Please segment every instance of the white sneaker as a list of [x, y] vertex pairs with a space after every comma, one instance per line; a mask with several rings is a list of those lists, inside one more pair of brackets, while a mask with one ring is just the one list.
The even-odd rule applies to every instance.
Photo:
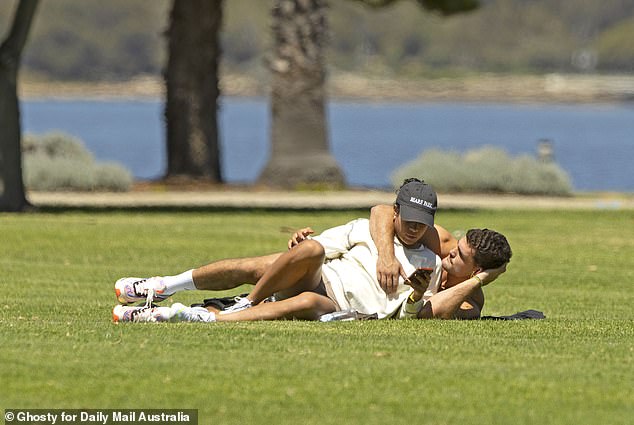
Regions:
[[146, 301], [148, 305], [154, 302], [161, 302], [170, 295], [165, 294], [166, 287], [161, 277], [142, 278], [126, 277], [116, 281], [115, 286], [115, 291], [118, 301], [123, 304], [128, 304], [142, 301]]
[[245, 297], [235, 297], [235, 304], [232, 305], [226, 308], [218, 314], [226, 314], [233, 313], [244, 310], [248, 308], [252, 307], [252, 301]]
[[167, 322], [172, 321], [174, 313], [171, 307], [156, 307], [134, 306], [128, 306], [118, 305], [113, 308], [112, 312], [113, 322]]

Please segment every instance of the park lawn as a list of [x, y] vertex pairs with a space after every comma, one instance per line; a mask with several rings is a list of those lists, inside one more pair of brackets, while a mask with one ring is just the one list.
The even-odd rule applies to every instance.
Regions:
[[[55, 211], [21, 215], [0, 214], [0, 279], [2, 290], [0, 309], [0, 408], [127, 409], [153, 408], [198, 409], [200, 424], [599, 424], [630, 424], [634, 415], [634, 323], [632, 285], [634, 277], [634, 211], [439, 211], [436, 221], [454, 231], [487, 226], [505, 233], [515, 252], [507, 273], [486, 288], [485, 315], [511, 314], [528, 308], [544, 311], [547, 321], [387, 321], [323, 323], [293, 321], [227, 324], [112, 324], [110, 312], [115, 303], [112, 287], [117, 277], [176, 273], [220, 258], [262, 254], [284, 249], [290, 230], [308, 225], [319, 231], [361, 216], [368, 217], [368, 211], [317, 212], [225, 211]], [[171, 301], [189, 303], [211, 296], [211, 292], [178, 293]]]

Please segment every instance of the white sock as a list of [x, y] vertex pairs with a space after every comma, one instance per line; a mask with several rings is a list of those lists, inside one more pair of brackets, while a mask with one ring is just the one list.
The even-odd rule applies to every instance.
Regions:
[[176, 303], [171, 306], [166, 308], [170, 310], [169, 317], [171, 318], [176, 317], [171, 321], [190, 322], [216, 322], [215, 313], [209, 311], [203, 307], [188, 307], [180, 303]]
[[195, 321], [206, 322], [215, 322], [216, 320], [215, 313], [212, 312], [203, 307], [191, 307], [190, 321], [197, 322]]
[[180, 291], [187, 290], [195, 290], [196, 288], [194, 284], [192, 275], [193, 269], [174, 276], [164, 276], [163, 281], [166, 286], [165, 292], [170, 295]]

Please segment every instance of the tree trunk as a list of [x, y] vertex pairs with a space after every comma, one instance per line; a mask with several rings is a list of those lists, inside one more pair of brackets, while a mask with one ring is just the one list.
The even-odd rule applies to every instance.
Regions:
[[0, 211], [22, 211], [27, 209], [30, 205], [26, 198], [23, 181], [22, 170], [21, 139], [20, 113], [17, 92], [17, 81], [21, 56], [39, 0], [21, 0], [17, 7], [10, 33], [0, 47], [0, 179]]
[[216, 182], [222, 182], [217, 114], [219, 93], [218, 82], [218, 62], [220, 54], [219, 36], [222, 18], [222, 0], [174, 0], [170, 17], [170, 25], [167, 33], [169, 56], [165, 76], [167, 95], [165, 115], [167, 131], [167, 155], [168, 161], [167, 178], [182, 177], [199, 178]]
[[261, 183], [280, 187], [291, 188], [318, 186], [337, 187], [344, 185], [344, 177], [329, 149], [325, 108], [325, 78], [324, 49], [326, 42], [326, 2], [322, 0], [277, 0], [272, 12], [273, 22], [274, 51], [269, 63], [272, 74], [271, 113], [271, 156], [259, 179]]

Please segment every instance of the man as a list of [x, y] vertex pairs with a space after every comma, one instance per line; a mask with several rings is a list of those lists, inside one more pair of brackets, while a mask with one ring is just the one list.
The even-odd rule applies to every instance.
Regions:
[[[437, 306], [440, 299], [448, 296], [446, 290], [457, 287], [448, 294], [461, 294], [463, 300], [452, 313], [445, 308], [433, 313], [431, 317], [472, 319], [479, 318], [484, 304], [484, 295], [481, 286], [493, 280], [505, 271], [506, 266], [512, 255], [512, 251], [505, 237], [499, 233], [486, 229], [470, 229], [465, 236], [458, 241], [450, 232], [436, 224], [435, 227], [426, 232], [423, 240], [430, 246], [435, 246], [441, 256], [443, 269], [440, 290], [435, 299]], [[405, 278], [406, 274], [388, 242], [394, 233], [390, 218], [392, 213], [390, 205], [378, 205], [371, 209], [371, 233], [378, 249], [379, 259], [377, 263], [377, 280], [388, 295], [393, 291], [401, 275]], [[486, 282], [473, 282], [472, 277], [484, 278], [480, 273], [488, 269]], [[427, 306], [428, 310], [433, 307], [432, 303]]]
[[[194, 289], [221, 290], [235, 287], [245, 282], [256, 282], [254, 289], [247, 297], [240, 299], [234, 307], [217, 315], [175, 304], [173, 308], [150, 308], [117, 306], [113, 311], [114, 321], [161, 321], [173, 318], [192, 321], [263, 320], [290, 317], [315, 320], [321, 315], [342, 309], [352, 309], [369, 314], [376, 313], [379, 318], [417, 316], [423, 303], [437, 292], [440, 280], [441, 268], [440, 259], [420, 242], [427, 229], [432, 227], [436, 206], [436, 194], [430, 186], [417, 179], [406, 180], [398, 191], [393, 222], [392, 252], [403, 266], [403, 270], [411, 274], [418, 268], [424, 267], [433, 269], [428, 281], [419, 282], [416, 288], [421, 302], [415, 304], [416, 311], [406, 308], [408, 298], [416, 290], [402, 281], [389, 296], [384, 293], [376, 278], [376, 263], [378, 253], [370, 235], [370, 226], [367, 219], [361, 219], [327, 230], [320, 235], [311, 238], [312, 229], [307, 228], [297, 232], [289, 242], [290, 249], [285, 253], [247, 259], [222, 260], [177, 276], [157, 277], [148, 279], [126, 278], [117, 281], [115, 288], [119, 302], [128, 303], [147, 299], [148, 303], [163, 299], [179, 290]], [[278, 301], [271, 303], [262, 303], [273, 294]]]
[[[260, 277], [253, 292], [239, 302], [236, 310], [253, 305], [250, 309], [222, 315], [213, 315], [213, 320], [221, 321], [240, 320], [268, 320], [285, 317], [293, 317], [313, 320], [322, 314], [342, 308], [354, 307], [362, 312], [377, 312], [380, 318], [390, 317], [447, 318], [457, 317], [468, 318], [478, 317], [483, 303], [472, 302], [476, 308], [462, 308], [465, 301], [504, 271], [504, 266], [491, 270], [484, 270], [485, 266], [504, 264], [510, 259], [510, 248], [504, 237], [492, 231], [473, 231], [471, 242], [466, 241], [441, 263], [448, 268], [441, 275], [438, 271], [439, 258], [429, 282], [413, 279], [405, 284], [403, 279], [391, 294], [382, 293], [375, 274], [373, 279], [359, 279], [357, 269], [345, 274], [347, 278], [343, 285], [339, 282], [333, 286], [328, 280], [329, 262], [341, 255], [354, 263], [365, 257], [364, 269], [360, 276], [371, 276], [378, 252], [368, 237], [367, 220], [361, 220], [333, 229], [314, 239], [331, 248], [327, 265], [322, 267], [324, 255], [315, 243], [305, 238], [311, 234], [310, 228], [296, 233], [289, 243], [290, 251], [286, 254], [279, 254], [251, 259], [223, 260], [179, 276], [144, 280], [132, 278], [121, 279], [117, 283], [117, 294], [121, 302], [138, 301], [156, 291], [163, 297], [180, 289], [228, 289], [248, 280], [249, 276]], [[388, 230], [396, 235], [391, 252], [397, 249], [400, 241], [420, 247], [420, 241], [432, 227], [436, 201], [433, 194], [432, 221], [427, 220], [424, 229], [408, 223], [410, 203], [418, 206], [426, 204], [422, 196], [412, 196], [407, 187], [412, 181], [406, 181], [399, 191]], [[166, 308], [141, 311], [141, 307], [115, 307], [113, 314], [115, 320], [125, 321], [142, 319], [162, 321], [174, 316], [182, 320], [205, 321], [211, 317], [207, 312], [175, 304], [177, 312]], [[486, 241], [493, 239], [509, 248], [490, 252], [479, 243], [482, 235]], [[273, 303], [259, 303], [281, 287], [271, 283], [276, 281], [288, 286], [278, 293], [284, 300]], [[299, 269], [303, 270], [289, 286], [284, 273], [290, 270], [295, 273]], [[403, 274], [412, 272], [412, 262], [405, 270], [402, 256], [397, 261]], [[350, 244], [351, 234], [363, 235], [361, 245]], [[338, 232], [345, 236], [343, 244], [329, 242]], [[318, 269], [324, 274], [324, 282], [313, 279]], [[439, 275], [446, 291], [438, 292]], [[483, 257], [493, 257], [493, 261], [475, 261]], [[174, 280], [166, 285], [163, 280]], [[191, 281], [184, 285], [178, 281]], [[359, 245], [369, 248], [359, 250]], [[331, 264], [343, 264], [336, 261]]]

